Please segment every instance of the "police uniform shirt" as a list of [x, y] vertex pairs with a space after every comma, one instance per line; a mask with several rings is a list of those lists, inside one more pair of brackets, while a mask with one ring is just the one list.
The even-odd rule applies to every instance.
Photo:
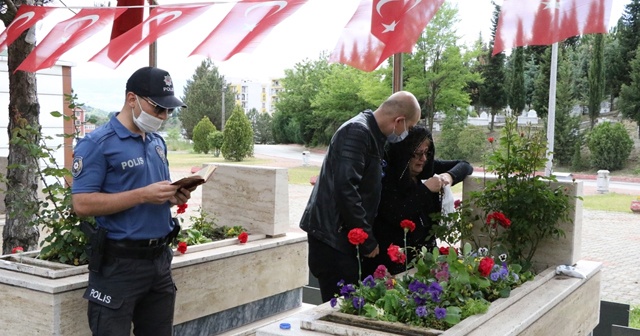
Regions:
[[[170, 179], [165, 143], [159, 135], [147, 132], [144, 142], [141, 136], [130, 131], [114, 116], [108, 123], [85, 136], [75, 147], [72, 171], [73, 177], [72, 193], [117, 193], [144, 187], [153, 183]], [[115, 214], [96, 217], [98, 224], [108, 230], [108, 238], [116, 240], [127, 239], [135, 240], [159, 238], [164, 237], [172, 231], [170, 204], [167, 202], [163, 204], [154, 204], [144, 203]]]

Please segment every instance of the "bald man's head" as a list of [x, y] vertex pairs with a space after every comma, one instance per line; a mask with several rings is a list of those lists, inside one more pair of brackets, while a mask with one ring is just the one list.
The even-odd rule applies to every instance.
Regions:
[[420, 106], [417, 100], [413, 94], [407, 91], [398, 91], [385, 100], [374, 113], [374, 116], [382, 133], [388, 136], [392, 133], [400, 134], [412, 127], [416, 125], [420, 117]]

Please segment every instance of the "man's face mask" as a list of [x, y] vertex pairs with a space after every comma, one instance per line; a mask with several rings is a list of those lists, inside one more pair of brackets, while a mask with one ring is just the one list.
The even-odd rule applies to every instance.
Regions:
[[163, 120], [152, 115], [143, 110], [140, 103], [137, 94], [136, 96], [136, 100], [138, 104], [141, 111], [140, 115], [136, 119], [136, 117], [134, 112], [132, 108], [132, 115], [134, 124], [141, 130], [147, 133], [151, 133], [155, 132], [162, 126]]
[[392, 134], [391, 134], [387, 137], [387, 141], [390, 143], [396, 143], [401, 141], [405, 139], [408, 135], [408, 131], [406, 125], [406, 119], [403, 119], [404, 125], [404, 130], [400, 135], [396, 135], [395, 132], [395, 125], [394, 123], [394, 128]]

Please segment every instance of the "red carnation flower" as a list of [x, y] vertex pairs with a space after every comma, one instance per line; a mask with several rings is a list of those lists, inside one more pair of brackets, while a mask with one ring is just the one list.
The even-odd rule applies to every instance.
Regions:
[[181, 253], [181, 254], [185, 254], [187, 250], [187, 243], [185, 242], [179, 242], [178, 244], [177, 251]]
[[189, 204], [185, 203], [177, 206], [177, 214], [181, 214], [185, 213], [188, 206], [188, 205]]
[[357, 246], [363, 243], [367, 240], [368, 236], [368, 235], [363, 229], [359, 228], [355, 228], [351, 230], [350, 230], [348, 234], [348, 239], [350, 243]]
[[491, 144], [492, 143], [495, 141], [494, 137], [489, 137], [488, 140]]
[[248, 240], [248, 236], [247, 232], [242, 231], [238, 236], [238, 239], [241, 244], [243, 244], [247, 242]]
[[24, 251], [23, 247], [19, 246], [15, 247], [11, 250], [11, 252], [12, 254], [19, 253], [25, 252]]
[[400, 264], [405, 263], [406, 259], [406, 256], [397, 245], [392, 244], [388, 247], [387, 252], [392, 262], [398, 263]]
[[494, 265], [494, 262], [492, 258], [488, 257], [484, 257], [480, 262], [479, 267], [478, 265], [478, 270], [482, 276], [486, 277], [489, 276]]
[[505, 228], [509, 228], [511, 224], [511, 221], [501, 212], [496, 212], [498, 211], [491, 213], [487, 216], [486, 222], [488, 226], [489, 225], [494, 228], [496, 228], [498, 224]]
[[[446, 247], [442, 246], [444, 247], [439, 247], [439, 253], [442, 255], [448, 255], [450, 250], [450, 247]], [[457, 255], [458, 251], [455, 247], [454, 249], [454, 250]]]
[[413, 221], [407, 219], [400, 221], [400, 225], [407, 233], [407, 230], [411, 232], [415, 231], [416, 225]]

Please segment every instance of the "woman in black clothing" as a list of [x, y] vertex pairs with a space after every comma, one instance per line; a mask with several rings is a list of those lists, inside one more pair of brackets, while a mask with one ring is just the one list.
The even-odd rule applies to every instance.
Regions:
[[[435, 148], [431, 133], [425, 128], [417, 126], [410, 130], [406, 139], [398, 143], [386, 145], [385, 159], [388, 165], [384, 169], [383, 185], [381, 199], [373, 227], [373, 233], [379, 244], [381, 253], [375, 258], [364, 258], [363, 265], [363, 278], [374, 272], [378, 265], [384, 264], [392, 275], [405, 271], [405, 264], [393, 263], [386, 252], [391, 243], [404, 248], [404, 230], [400, 225], [401, 221], [407, 219], [413, 221], [416, 227], [414, 231], [407, 233], [407, 246], [419, 249], [424, 246], [431, 250], [436, 244], [436, 238], [430, 234], [431, 227], [438, 224], [433, 222], [430, 215], [441, 211], [441, 192], [444, 185], [454, 185], [462, 181], [473, 172], [473, 168], [468, 162], [460, 160], [434, 160]], [[407, 262], [415, 256], [414, 249], [408, 248]]]

